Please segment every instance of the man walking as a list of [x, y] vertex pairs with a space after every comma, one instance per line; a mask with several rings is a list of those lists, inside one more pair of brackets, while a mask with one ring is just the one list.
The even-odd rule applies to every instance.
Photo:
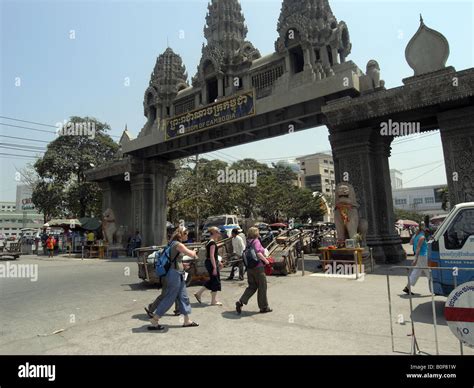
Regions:
[[244, 280], [244, 264], [242, 259], [242, 255], [245, 248], [245, 243], [243, 239], [240, 235], [240, 230], [236, 228], [232, 230], [232, 242], [233, 252], [230, 258], [231, 263], [232, 261], [232, 266], [230, 275], [226, 280], [233, 280], [234, 276], [235, 269], [238, 268], [239, 274], [239, 280]]

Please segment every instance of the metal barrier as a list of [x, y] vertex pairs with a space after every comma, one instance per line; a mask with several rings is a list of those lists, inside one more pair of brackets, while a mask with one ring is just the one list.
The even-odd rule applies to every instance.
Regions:
[[[391, 272], [396, 269], [407, 269], [408, 287], [408, 293], [410, 309], [411, 335], [412, 338], [411, 343], [411, 354], [414, 355], [421, 353], [416, 338], [414, 322], [412, 317], [413, 315], [413, 307], [410, 277], [410, 273], [413, 269], [417, 268], [421, 270], [429, 270], [429, 279], [434, 328], [434, 333], [436, 348], [436, 355], [439, 355], [439, 346], [437, 328], [437, 323], [434, 296], [435, 298], [434, 289], [433, 278], [432, 274], [433, 270], [448, 271], [452, 271], [454, 282], [454, 290], [458, 285], [458, 280], [457, 279], [459, 271], [474, 271], [474, 268], [443, 267], [430, 267], [408, 266], [397, 266], [389, 268]], [[389, 308], [391, 338], [392, 352], [395, 352], [394, 338], [392, 316], [392, 306], [390, 288], [390, 274], [386, 273], [387, 281], [387, 285]], [[460, 355], [464, 355], [463, 344], [461, 340], [459, 340], [460, 348]]]

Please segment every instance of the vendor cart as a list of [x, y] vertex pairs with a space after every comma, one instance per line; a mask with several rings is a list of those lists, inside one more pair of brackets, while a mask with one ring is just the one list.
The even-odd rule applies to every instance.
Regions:
[[[193, 259], [186, 256], [184, 257], [183, 261], [187, 275], [186, 281], [186, 285], [189, 286], [193, 283], [201, 283], [207, 281], [209, 278], [208, 273], [205, 267], [206, 253], [205, 243], [193, 243], [191, 244], [185, 244], [188, 249], [198, 251], [198, 259]], [[144, 247], [135, 250], [137, 254], [138, 274], [139, 278], [147, 283], [160, 285], [161, 281], [155, 271], [155, 253], [165, 248], [165, 246], [153, 246], [151, 247]], [[219, 256], [225, 261], [231, 252], [228, 251], [229, 247], [229, 239], [219, 241], [217, 244]]]
[[21, 248], [21, 244], [19, 243], [10, 243], [8, 247], [4, 246], [0, 247], [0, 258], [8, 257], [12, 257], [15, 260], [20, 257], [22, 253]]
[[297, 272], [298, 266], [298, 260], [303, 258], [305, 251], [307, 252], [308, 248], [307, 247], [311, 245], [311, 231], [289, 230], [281, 233], [267, 248], [269, 253], [269, 257], [273, 258], [274, 262], [272, 266], [273, 268], [272, 275], [286, 275]]

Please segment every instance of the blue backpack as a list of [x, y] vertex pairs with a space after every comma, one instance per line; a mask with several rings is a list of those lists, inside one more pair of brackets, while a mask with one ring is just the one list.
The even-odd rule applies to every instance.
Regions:
[[166, 275], [170, 268], [172, 262], [174, 262], [179, 255], [179, 251], [176, 255], [172, 261], [170, 261], [171, 248], [175, 245], [176, 241], [171, 242], [168, 246], [161, 250], [155, 253], [155, 272], [158, 277], [162, 277]]
[[257, 266], [260, 262], [260, 260], [257, 255], [256, 251], [253, 245], [253, 244], [255, 240], [252, 240], [252, 242], [248, 243], [243, 253], [243, 260], [246, 268], [250, 268], [251, 269], [257, 267]]

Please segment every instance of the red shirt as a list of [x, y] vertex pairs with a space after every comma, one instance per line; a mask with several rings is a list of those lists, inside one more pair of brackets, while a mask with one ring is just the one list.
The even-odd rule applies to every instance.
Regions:
[[55, 240], [54, 237], [49, 237], [46, 241], [46, 245], [48, 249], [54, 249], [55, 244]]

